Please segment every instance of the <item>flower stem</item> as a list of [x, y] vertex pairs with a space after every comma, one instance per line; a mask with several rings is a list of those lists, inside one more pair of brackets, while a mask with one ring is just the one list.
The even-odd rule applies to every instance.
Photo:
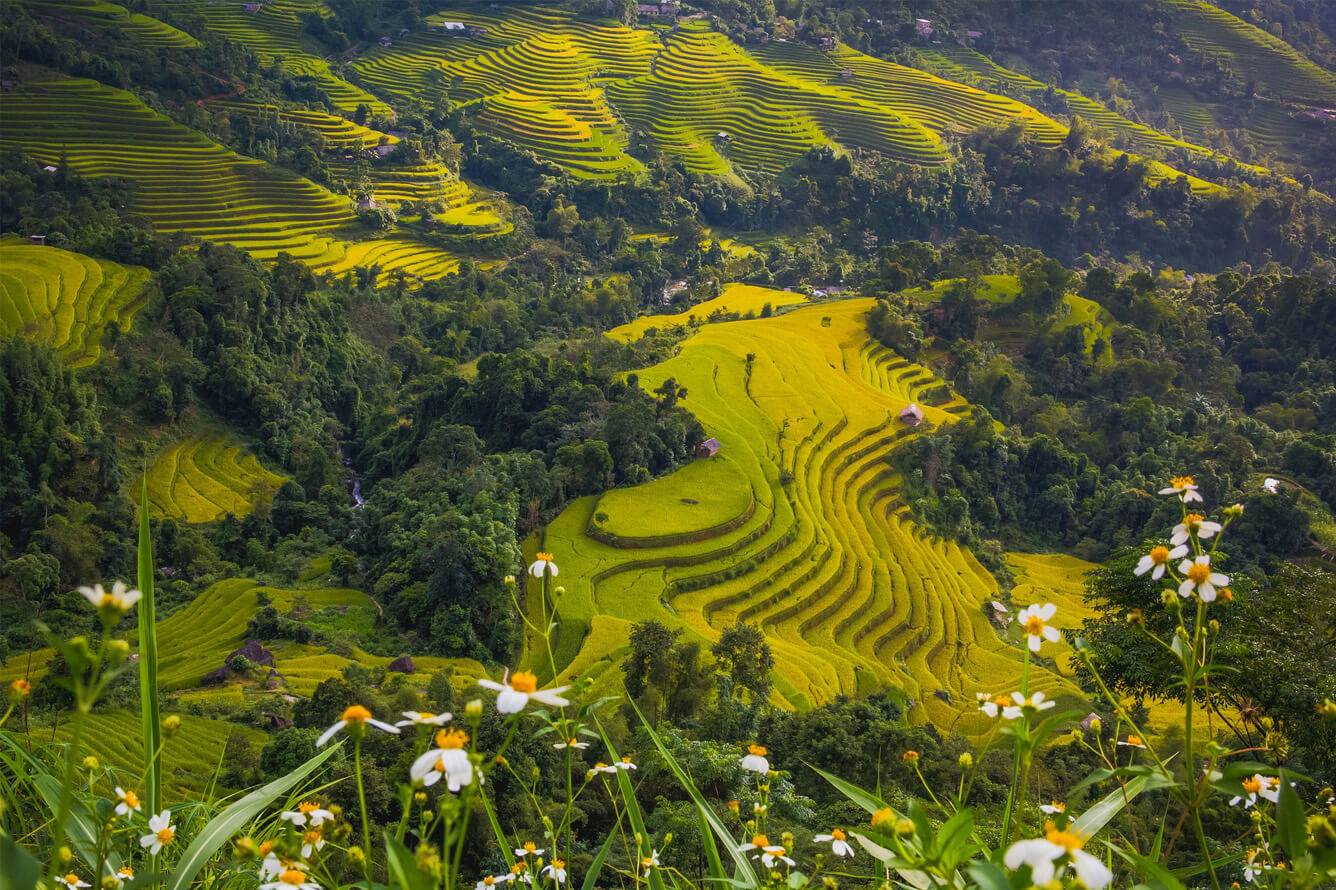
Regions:
[[370, 835], [370, 825], [367, 812], [361, 761], [361, 749], [362, 739], [360, 733], [354, 737], [354, 763], [360, 815], [363, 832], [364, 853], [363, 866], [364, 875], [369, 886], [371, 882], [371, 857], [372, 853]]

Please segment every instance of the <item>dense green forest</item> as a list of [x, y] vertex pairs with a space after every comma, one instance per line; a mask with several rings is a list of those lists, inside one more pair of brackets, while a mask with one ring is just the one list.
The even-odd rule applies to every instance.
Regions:
[[1336, 13], [1304, 0], [1002, 2], [967, 0], [470, 3], [441, 0], [0, 0], [0, 680], [0, 889], [491, 887], [508, 881], [584, 887], [1115, 887], [1330, 886], [1336, 875], [1336, 114]]

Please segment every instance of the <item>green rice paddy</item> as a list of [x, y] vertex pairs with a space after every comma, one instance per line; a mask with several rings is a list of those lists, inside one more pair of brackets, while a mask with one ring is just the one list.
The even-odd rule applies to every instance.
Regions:
[[93, 258], [51, 246], [40, 246], [17, 240], [0, 240], [0, 334], [22, 336], [52, 347], [74, 368], [92, 364], [100, 356], [102, 335], [110, 323], [127, 330], [135, 313], [144, 305], [143, 288], [149, 277], [146, 269]]
[[662, 331], [677, 327], [708, 322], [715, 315], [736, 314], [742, 316], [759, 314], [767, 304], [776, 309], [806, 302], [807, 297], [799, 293], [731, 282], [723, 288], [719, 296], [698, 304], [683, 312], [669, 315], [644, 315], [607, 332], [608, 337], [619, 342], [632, 342], [641, 338], [651, 329]]
[[151, 514], [157, 518], [170, 518], [189, 523], [213, 522], [229, 515], [241, 517], [249, 514], [259, 497], [271, 497], [286, 478], [264, 468], [257, 459], [238, 443], [219, 433], [191, 437], [171, 444], [157, 454], [148, 469], [148, 492]]
[[[615, 684], [627, 623], [655, 617], [706, 643], [739, 618], [762, 626], [775, 653], [776, 704], [798, 708], [877, 689], [899, 689], [914, 702], [913, 719], [970, 730], [975, 724], [974, 693], [1011, 689], [1020, 677], [1021, 652], [997, 635], [986, 614], [987, 604], [1000, 595], [995, 581], [969, 551], [917, 528], [899, 498], [900, 482], [885, 458], [915, 431], [896, 419], [901, 408], [917, 401], [932, 425], [953, 423], [969, 407], [957, 397], [926, 404], [925, 393], [942, 385], [933, 373], [868, 340], [864, 326], [871, 299], [853, 299], [794, 308], [774, 317], [699, 326], [671, 360], [639, 372], [640, 385], [650, 390], [670, 376], [688, 388], [690, 409], [723, 445], [720, 455], [643, 485], [577, 501], [547, 527], [540, 547], [554, 553], [562, 575], [556, 659], [564, 676], [595, 675], [596, 684]], [[1031, 679], [1051, 694], [1076, 697], [1077, 691], [1058, 672], [1041, 668]], [[608, 535], [611, 530], [663, 530], [655, 538], [636, 540]]]
[[142, 47], [160, 49], [191, 49], [199, 46], [199, 41], [190, 35], [160, 20], [138, 12], [130, 12], [124, 6], [105, 0], [23, 0], [24, 5], [36, 15], [95, 29], [101, 34], [118, 33], [127, 41]]

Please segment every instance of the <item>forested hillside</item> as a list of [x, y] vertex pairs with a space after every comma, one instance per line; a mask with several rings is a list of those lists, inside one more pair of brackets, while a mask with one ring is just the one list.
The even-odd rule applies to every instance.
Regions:
[[477, 2], [450, 0], [0, 0], [0, 681], [0, 890], [494, 888], [509, 881], [599, 888], [772, 887], [1325, 887], [1336, 875], [1336, 203], [1336, 14], [1308, 0], [764, 0]]

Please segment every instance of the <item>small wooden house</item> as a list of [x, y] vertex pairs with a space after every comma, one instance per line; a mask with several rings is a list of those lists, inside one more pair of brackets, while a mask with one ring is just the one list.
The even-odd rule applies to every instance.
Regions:
[[717, 455], [722, 449], [722, 444], [717, 438], [711, 437], [701, 442], [696, 449], [696, 457], [701, 458], [711, 458]]
[[924, 420], [924, 414], [921, 408], [912, 402], [898, 414], [898, 419], [910, 427], [918, 427]]
[[934, 31], [931, 20], [919, 18], [915, 20], [915, 31], [918, 36], [925, 39], [933, 36]]
[[44, 234], [35, 234], [30, 236], [30, 241], [32, 245], [43, 246], [45, 245], [47, 236]]

